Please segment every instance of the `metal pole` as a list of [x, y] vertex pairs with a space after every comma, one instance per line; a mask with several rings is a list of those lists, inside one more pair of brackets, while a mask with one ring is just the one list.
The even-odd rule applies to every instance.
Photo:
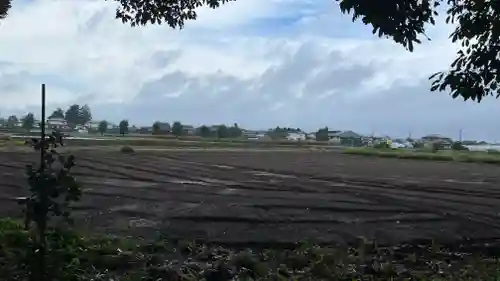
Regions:
[[[41, 140], [42, 144], [45, 138], [45, 117], [46, 111], [45, 113], [46, 101], [46, 95], [45, 84], [42, 84], [41, 87], [41, 120], [40, 124], [41, 128]], [[43, 169], [44, 163], [45, 152], [42, 146], [41, 149], [41, 166]]]

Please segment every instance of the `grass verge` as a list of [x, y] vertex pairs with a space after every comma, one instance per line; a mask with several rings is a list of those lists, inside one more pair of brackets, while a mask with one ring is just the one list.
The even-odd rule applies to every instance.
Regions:
[[498, 151], [478, 152], [468, 151], [462, 152], [446, 150], [448, 151], [439, 151], [435, 153], [424, 151], [415, 151], [400, 149], [385, 149], [363, 148], [349, 148], [342, 151], [343, 154], [367, 156], [376, 157], [420, 160], [439, 161], [450, 161], [463, 162], [476, 163], [495, 164], [500, 165], [500, 154]]
[[[380, 247], [375, 243], [364, 241], [355, 247], [340, 247], [318, 246], [307, 243], [301, 243], [290, 249], [239, 249], [193, 242], [170, 242], [161, 238], [155, 241], [142, 241], [137, 239], [102, 236], [84, 237], [68, 230], [53, 230], [49, 231], [48, 242], [50, 250], [47, 254], [47, 265], [54, 280], [79, 281], [119, 280], [124, 281], [155, 280], [205, 280], [209, 281], [244, 280], [453, 280], [487, 281], [500, 279], [499, 261], [488, 256], [498, 254], [498, 247], [490, 243], [487, 251], [472, 242], [456, 244], [452, 247], [439, 246], [433, 243], [400, 245], [396, 247]], [[34, 244], [28, 231], [23, 230], [18, 222], [3, 218], [0, 222], [0, 280], [25, 280], [27, 275], [27, 264], [31, 262], [30, 247]]]
[[188, 141], [173, 139], [130, 139], [125, 138], [121, 139], [97, 140], [65, 140], [65, 145], [70, 146], [144, 146], [167, 147], [183, 147], [206, 148], [321, 148], [327, 147], [325, 146], [312, 145], [308, 142], [285, 142], [247, 141], [243, 142], [239, 141], [234, 142], [228, 141], [210, 141], [206, 140], [200, 141]]
[[[197, 147], [274, 147], [278, 146], [289, 147], [330, 147], [333, 145], [328, 142], [301, 140], [303, 141], [281, 140], [252, 140], [241, 138], [204, 138], [197, 136], [183, 136], [177, 137], [170, 135], [145, 135], [141, 136], [136, 135], [132, 136], [127, 135], [123, 136], [108, 136], [90, 135], [86, 137], [97, 139], [65, 139], [65, 144], [79, 146], [110, 146], [114, 145], [121, 146], [125, 145], [134, 146], [155, 146], [178, 147], [186, 146]], [[10, 139], [6, 137], [5, 141], [12, 144], [18, 142], [24, 143], [23, 139]]]

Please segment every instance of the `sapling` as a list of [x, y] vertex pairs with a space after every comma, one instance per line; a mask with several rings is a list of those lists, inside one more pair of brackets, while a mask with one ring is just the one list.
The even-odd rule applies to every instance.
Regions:
[[34, 251], [37, 257], [30, 270], [32, 276], [32, 280], [47, 280], [46, 275], [47, 271], [46, 260], [47, 247], [46, 238], [46, 234], [50, 219], [53, 217], [62, 217], [67, 220], [71, 219], [69, 206], [71, 202], [79, 201], [81, 194], [81, 190], [75, 179], [71, 176], [70, 172], [75, 163], [75, 159], [73, 155], [64, 156], [55, 149], [63, 145], [63, 140], [60, 133], [55, 132], [45, 138], [40, 139], [32, 139], [28, 143], [33, 147], [35, 151], [39, 151], [41, 156], [39, 166], [30, 165], [26, 165], [26, 173], [29, 185], [29, 189], [30, 193], [28, 197], [19, 198], [19, 203], [24, 205], [25, 227], [28, 230], [33, 231]]

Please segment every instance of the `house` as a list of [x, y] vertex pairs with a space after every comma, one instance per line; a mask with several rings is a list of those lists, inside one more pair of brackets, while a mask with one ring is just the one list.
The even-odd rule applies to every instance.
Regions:
[[151, 126], [144, 126], [137, 128], [135, 131], [135, 133], [140, 134], [152, 134], [153, 132], [153, 127]]
[[159, 122], [157, 123], [159, 128], [158, 127], [158, 132], [163, 133], [170, 133], [171, 131], [171, 125], [169, 123], [165, 122]]
[[94, 130], [98, 130], [99, 126], [99, 125], [101, 121], [91, 120], [93, 121], [90, 121], [84, 126], [88, 128], [89, 129]]
[[[74, 129], [76, 131], [80, 132], [87, 131], [88, 133], [88, 128], [86, 126], [82, 125], [76, 125]], [[93, 129], [96, 130], [97, 130], [97, 128]]]
[[64, 118], [53, 117], [49, 117], [46, 121], [46, 123], [45, 125], [47, 129], [62, 131], [71, 131], [72, 129], [68, 124]]
[[252, 140], [261, 139], [267, 136], [269, 131], [267, 130], [243, 130], [242, 132], [242, 136], [245, 138]]
[[421, 138], [422, 141], [427, 142], [447, 142], [452, 143], [453, 141], [452, 139], [439, 134], [432, 134], [425, 136]]
[[[156, 122], [154, 124], [156, 125], [152, 126], [145, 126], [138, 128], [134, 126], [133, 125], [130, 129], [129, 127], [129, 132], [133, 132], [141, 134], [167, 134], [171, 133], [171, 125], [167, 122]], [[156, 131], [155, 132], [154, 126], [155, 126], [158, 125], [158, 127]]]
[[190, 135], [195, 135], [196, 131], [196, 128], [194, 126], [190, 125], [183, 125], [183, 129], [185, 133], [185, 134]]
[[421, 138], [421, 142], [422, 142], [425, 144], [432, 144], [434, 143], [438, 144], [443, 148], [449, 148], [453, 144], [453, 140], [452, 139], [439, 134], [431, 134]]
[[[75, 126], [75, 130], [80, 133], [98, 132], [100, 124], [103, 120], [98, 121], [96, 120], [92, 120], [83, 125], [77, 125]], [[117, 126], [113, 124], [108, 122], [107, 121], [107, 126], [106, 130], [108, 133]]]
[[41, 127], [41, 121], [38, 119], [34, 119], [33, 129], [40, 129]]
[[[129, 133], [138, 133], [136, 132], [140, 129], [135, 125], [132, 125], [132, 126], [128, 128]], [[116, 125], [113, 125], [113, 127], [116, 127]]]
[[211, 133], [215, 133], [218, 132], [219, 128], [223, 125], [213, 125], [208, 127]]
[[339, 130], [329, 130], [327, 133], [329, 141], [330, 140], [337, 139], [339, 134], [340, 134], [343, 132]]
[[329, 134], [329, 141], [333, 143], [344, 145], [355, 146], [361, 145], [363, 142], [363, 136], [356, 133], [352, 131], [345, 131], [341, 132]]

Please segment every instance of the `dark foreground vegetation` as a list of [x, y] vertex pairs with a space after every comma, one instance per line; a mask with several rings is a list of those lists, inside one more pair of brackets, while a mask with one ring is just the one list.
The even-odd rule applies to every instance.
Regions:
[[[46, 234], [48, 248], [46, 259], [47, 274], [43, 280], [84, 280], [88, 281], [131, 280], [215, 280], [219, 281], [230, 280], [451, 280], [497, 280], [500, 276], [498, 259], [491, 258], [498, 255], [499, 245], [490, 244], [486, 249], [484, 243], [468, 241], [449, 247], [430, 243], [409, 244], [392, 247], [382, 247], [370, 241], [362, 241], [355, 247], [315, 246], [309, 243], [299, 243], [292, 249], [242, 249], [200, 244], [193, 241], [176, 242], [160, 238], [153, 241], [146, 241], [136, 238], [100, 236], [85, 237], [66, 229], [50, 229]], [[37, 246], [32, 239], [33, 234], [23, 229], [22, 225], [11, 220], [0, 220], [0, 279], [5, 280], [26, 280], [36, 260], [34, 250]]]

